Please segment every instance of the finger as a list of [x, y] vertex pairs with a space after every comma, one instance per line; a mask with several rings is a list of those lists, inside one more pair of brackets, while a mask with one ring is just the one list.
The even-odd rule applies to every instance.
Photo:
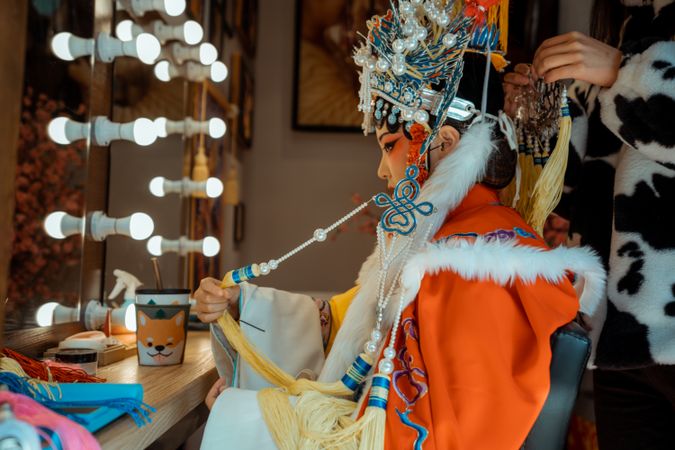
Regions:
[[[565, 54], [573, 53], [582, 54], [585, 48], [584, 44], [578, 41], [570, 41], [568, 42], [559, 44], [542, 50], [536, 54], [533, 60], [533, 66], [537, 67], [537, 65], [541, 63], [542, 60], [554, 55]], [[540, 72], [539, 75], [543, 75]]]
[[[511, 73], [506, 74], [504, 78], [504, 83], [512, 84], [518, 86], [526, 86], [529, 82], [529, 77], [525, 75], [519, 73], [513, 72], [509, 72]], [[529, 73], [529, 67], [528, 70]]]
[[204, 313], [214, 313], [221, 312], [221, 313], [227, 309], [230, 303], [224, 303], [203, 303], [198, 306], [197, 311]]
[[528, 76], [530, 72], [530, 64], [520, 63], [514, 67], [514, 72], [523, 75]]
[[197, 315], [198, 319], [204, 323], [210, 323], [214, 322], [218, 320], [222, 314], [223, 313], [198, 313]]
[[582, 33], [574, 31], [560, 35], [544, 40], [535, 52], [535, 57], [542, 51], [548, 48], [561, 44], [572, 41], [579, 41], [583, 40], [586, 36]]
[[225, 292], [220, 286], [220, 281], [213, 278], [204, 278], [200, 283], [200, 289], [204, 291], [213, 295], [220, 296], [224, 296]]
[[553, 55], [538, 61], [535, 66], [538, 74], [545, 77], [549, 71], [562, 67], [582, 62], [583, 58], [583, 55], [576, 53], [565, 53]]
[[231, 303], [231, 301], [228, 297], [218, 296], [207, 294], [206, 293], [198, 303], [207, 304], [215, 304], [213, 305], [223, 304], [227, 305]]
[[583, 65], [578, 63], [557, 68], [549, 71], [544, 77], [544, 81], [547, 83], [552, 83], [560, 80], [567, 79], [574, 79], [586, 81], [583, 77]]

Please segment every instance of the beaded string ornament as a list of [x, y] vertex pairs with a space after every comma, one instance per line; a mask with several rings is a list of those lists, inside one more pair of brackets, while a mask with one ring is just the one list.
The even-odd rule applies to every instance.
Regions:
[[[565, 85], [560, 82], [546, 83], [542, 80], [531, 80], [530, 84], [514, 99], [516, 106], [516, 130], [518, 142], [518, 163], [521, 176], [519, 185], [515, 180], [501, 194], [504, 203], [512, 205], [538, 232], [542, 232], [544, 222], [560, 199], [563, 187], [565, 169], [568, 157], [571, 122]], [[557, 137], [555, 148], [551, 150], [551, 141]]]

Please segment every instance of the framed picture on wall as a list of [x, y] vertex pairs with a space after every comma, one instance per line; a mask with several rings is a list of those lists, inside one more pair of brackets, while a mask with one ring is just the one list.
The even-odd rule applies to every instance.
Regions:
[[255, 55], [257, 40], [258, 0], [236, 0], [235, 17], [235, 26], [243, 48], [249, 56]]
[[363, 115], [357, 110], [359, 85], [357, 69], [352, 60], [353, 49], [363, 38], [357, 33], [366, 34], [366, 20], [376, 14], [383, 14], [390, 5], [389, 0], [338, 0], [327, 2], [308, 0], [296, 0], [296, 11], [294, 85], [292, 123], [294, 129], [312, 131], [359, 131]]

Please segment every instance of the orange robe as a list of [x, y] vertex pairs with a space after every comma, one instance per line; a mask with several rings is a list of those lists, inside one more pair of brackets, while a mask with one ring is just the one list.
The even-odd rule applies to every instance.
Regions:
[[[512, 284], [503, 286], [491, 281], [466, 279], [451, 271], [442, 271], [434, 275], [425, 275], [416, 299], [404, 310], [397, 338], [395, 364], [387, 408], [385, 449], [492, 450], [515, 450], [521, 447], [542, 408], [549, 390], [549, 373], [551, 356], [550, 337], [555, 330], [574, 319], [579, 306], [575, 290], [567, 277], [555, 285], [539, 278], [532, 284], [516, 279]], [[546, 249], [546, 245], [513, 209], [499, 205], [496, 192], [477, 184], [448, 218], [434, 239], [513, 238], [521, 245]]]

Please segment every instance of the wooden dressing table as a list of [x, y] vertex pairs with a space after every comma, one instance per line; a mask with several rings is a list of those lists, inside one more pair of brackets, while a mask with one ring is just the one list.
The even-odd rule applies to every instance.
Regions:
[[107, 379], [111, 383], [141, 383], [144, 389], [144, 401], [158, 410], [151, 415], [153, 422], [139, 429], [129, 416], [125, 415], [96, 433], [95, 435], [104, 450], [113, 449], [127, 450], [144, 449], [171, 430], [172, 443], [177, 447], [206, 420], [204, 399], [208, 391], [218, 377], [211, 352], [209, 331], [189, 331], [183, 365], [160, 367], [143, 367], [138, 365], [136, 356], [130, 357], [99, 369], [97, 375]]

